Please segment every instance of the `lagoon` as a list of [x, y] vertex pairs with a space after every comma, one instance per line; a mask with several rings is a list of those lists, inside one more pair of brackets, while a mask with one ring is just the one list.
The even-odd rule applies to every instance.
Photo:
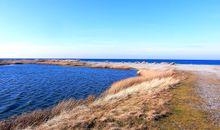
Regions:
[[16, 65], [8, 65], [0, 66], [0, 120], [5, 119], [9, 117], [14, 115], [18, 115], [24, 112], [29, 112], [38, 109], [50, 107], [54, 105], [63, 100], [66, 100], [71, 98], [76, 99], [84, 99], [90, 95], [98, 96], [110, 86], [113, 82], [130, 77], [136, 76], [136, 70], [126, 70], [104, 69], [92, 68], [76, 67], [72, 67], [53, 65], [26, 64], [25, 64], [20, 64]]

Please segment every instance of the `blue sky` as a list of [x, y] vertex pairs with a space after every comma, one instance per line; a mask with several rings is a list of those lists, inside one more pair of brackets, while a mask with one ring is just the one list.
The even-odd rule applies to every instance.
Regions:
[[143, 58], [166, 59], [220, 59], [220, 0], [0, 0], [0, 58], [27, 58], [40, 57], [44, 58], [48, 57], [65, 58]]

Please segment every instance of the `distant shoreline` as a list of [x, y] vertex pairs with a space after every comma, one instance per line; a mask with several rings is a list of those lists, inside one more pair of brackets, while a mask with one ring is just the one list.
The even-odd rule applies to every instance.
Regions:
[[0, 62], [2, 60], [79, 60], [83, 62], [129, 62], [133, 63], [134, 62], [139, 63], [139, 62], [156, 63], [169, 63], [182, 64], [186, 64], [203, 65], [220, 65], [220, 60], [213, 60], [215, 59], [210, 60], [204, 59], [205, 60], [197, 59], [96, 59], [78, 58], [0, 58]]
[[200, 65], [194, 64], [177, 64], [173, 62], [150, 63], [148, 62], [142, 61], [144, 62], [119, 62], [113, 61], [115, 62], [103, 61], [94, 61], [70, 60], [62, 60], [46, 59], [48, 60], [42, 59], [36, 59], [26, 60], [18, 59], [20, 60], [13, 59], [9, 60], [3, 59], [5, 60], [0, 60], [0, 67], [1, 65], [20, 64], [42, 64], [68, 66], [75, 66], [93, 68], [105, 68], [116, 69], [127, 70], [134, 69], [139, 70], [143, 68], [167, 69], [171, 69], [169, 68], [180, 70], [189, 70], [194, 71], [194, 69], [198, 69], [198, 68], [202, 69], [211, 68], [209, 67], [214, 68], [212, 67], [219, 69], [219, 67], [220, 65], [216, 64], [210, 64], [212, 65], [204, 64], [198, 64]]

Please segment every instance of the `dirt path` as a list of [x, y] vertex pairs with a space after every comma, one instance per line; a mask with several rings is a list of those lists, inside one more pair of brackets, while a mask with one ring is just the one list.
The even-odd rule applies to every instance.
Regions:
[[181, 70], [191, 72], [197, 76], [198, 78], [195, 85], [196, 85], [196, 91], [201, 98], [203, 99], [203, 103], [200, 107], [204, 110], [210, 113], [213, 118], [213, 120], [216, 124], [220, 126], [220, 66], [204, 65], [177, 65], [175, 68], [179, 70]]
[[220, 79], [219, 74], [218, 74], [211, 72], [193, 72], [198, 75], [198, 79], [196, 83], [197, 86], [196, 89], [199, 95], [204, 101], [202, 108], [206, 111], [210, 112], [212, 116], [214, 121], [220, 125]]

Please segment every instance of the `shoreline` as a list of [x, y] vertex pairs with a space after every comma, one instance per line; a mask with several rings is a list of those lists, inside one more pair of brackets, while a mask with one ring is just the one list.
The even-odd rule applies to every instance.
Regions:
[[62, 61], [60, 60], [78, 61], [85, 62], [99, 62], [122, 63], [137, 63], [137, 64], [141, 63], [158, 64], [163, 64], [163, 63], [167, 64], [171, 64], [188, 65], [220, 65], [220, 60], [214, 59], [95, 59], [77, 58], [0, 58], [0, 63], [1, 61], [12, 60], [42, 60], [47, 61], [58, 60]]
[[220, 65], [206, 65], [200, 64], [202, 65], [192, 64], [176, 64], [172, 62], [168, 63], [169, 62], [157, 63], [139, 62], [97, 62], [89, 61], [71, 60], [39, 60], [35, 59], [37, 60], [0, 60], [0, 67], [1, 65], [20, 64], [46, 64], [50, 65], [50, 64], [54, 65], [69, 66], [76, 66], [92, 68], [101, 68], [120, 69], [126, 70], [133, 69], [139, 70], [144, 69], [157, 69], [161, 70], [168, 69], [173, 69], [190, 71], [194, 71], [203, 70], [207, 71], [207, 66], [209, 70], [210, 69], [220, 70]]
[[84, 62], [77, 60], [2, 60], [1, 62], [0, 60], [0, 65], [4, 65], [17, 64], [44, 64], [53, 65], [70, 66], [77, 66], [81, 67], [96, 68], [105, 68], [116, 69], [120, 69], [125, 70], [134, 69], [134, 68], [126, 66], [120, 65], [111, 65], [97, 64], [90, 62]]
[[[118, 111], [122, 108], [114, 108], [110, 107], [116, 104], [122, 107], [129, 107], [127, 108], [138, 106], [146, 110], [144, 103], [140, 106], [137, 103], [137, 101], [142, 102], [143, 99], [138, 98], [140, 97], [144, 97], [144, 101], [148, 104], [147, 108], [153, 107], [142, 113], [145, 117], [139, 122], [135, 122], [133, 127], [138, 128], [155, 128], [151, 127], [152, 123], [161, 118], [167, 117], [172, 119], [172, 110], [166, 104], [173, 101], [173, 88], [175, 88], [174, 95], [181, 95], [179, 92], [175, 94], [175, 91], [181, 91], [181, 86], [186, 86], [191, 87], [192, 84], [195, 89], [187, 88], [183, 90], [183, 94], [187, 94], [189, 89], [194, 92], [191, 93], [197, 93], [194, 97], [190, 97], [189, 100], [191, 100], [195, 103], [193, 105], [197, 104], [201, 99], [209, 102], [209, 99], [198, 93], [197, 89], [203, 90], [203, 86], [193, 83], [200, 81], [194, 78], [188, 85], [187, 76], [190, 80], [189, 74], [186, 75], [185, 73], [190, 73], [195, 76], [210, 76], [205, 74], [206, 73], [212, 74], [216, 76], [216, 80], [220, 81], [220, 65], [186, 65], [162, 63], [161, 64], [143, 63], [133, 63], [111, 62], [83, 62], [76, 60], [17, 60], [15, 61], [10, 61], [0, 62], [0, 65], [15, 64], [47, 64], [67, 66], [76, 66], [94, 68], [128, 69], [134, 69], [138, 70], [138, 76], [131, 78], [125, 79], [121, 81], [117, 81], [110, 86], [101, 96], [97, 98], [91, 97], [83, 101], [67, 101], [59, 104], [52, 109], [50, 113], [61, 104], [65, 108], [60, 108], [52, 117], [48, 117], [47, 121], [39, 119], [38, 124], [32, 128], [35, 129], [53, 129], [61, 127], [64, 127], [63, 123], [67, 123], [67, 121], [63, 121], [66, 117], [70, 118], [70, 115], [66, 115], [60, 111], [63, 109], [69, 113], [71, 113], [75, 116], [79, 114], [77, 111], [82, 111], [81, 116], [86, 119], [84, 114], [92, 112], [102, 113], [106, 116], [104, 120], [99, 116], [95, 114], [97, 117], [96, 122], [94, 128], [101, 128], [100, 124], [101, 125], [105, 125], [104, 129], [110, 128], [108, 124], [105, 123], [108, 118], [106, 112], [114, 110]], [[207, 103], [196, 107], [201, 107], [203, 108], [198, 108], [194, 111], [195, 108], [188, 104], [181, 104], [188, 107], [192, 107], [189, 111], [187, 108], [187, 112], [195, 112], [199, 115], [198, 119], [202, 122], [204, 126], [199, 127], [199, 121], [196, 127], [199, 128], [218, 128], [212, 124], [208, 125], [206, 121], [211, 119], [203, 119], [206, 112], [212, 115], [220, 114], [220, 113], [213, 113], [213, 109], [202, 109], [205, 107], [211, 105]], [[86, 122], [79, 124], [75, 124], [72, 128], [81, 128], [87, 125], [91, 125], [90, 122], [95, 120], [90, 118]], [[160, 83], [168, 82], [166, 86], [164, 83], [162, 88], [157, 86], [152, 88], [148, 88], [142, 89], [150, 84], [154, 85]], [[184, 118], [198, 118], [196, 117], [191, 117], [189, 115], [185, 117], [179, 116], [181, 122], [186, 120]], [[25, 118], [32, 118], [34, 112], [22, 116]], [[21, 115], [11, 121], [12, 124], [16, 119], [19, 120], [24, 121]], [[139, 114], [133, 115], [135, 118], [131, 120], [132, 122], [138, 119]], [[10, 124], [0, 122], [0, 129], [2, 124], [5, 127]], [[125, 125], [130, 125], [125, 123], [120, 125], [124, 126], [121, 128], [130, 128]], [[138, 112], [140, 109], [132, 108], [133, 112]], [[128, 123], [124, 118], [120, 118], [119, 122], [124, 121]], [[177, 103], [175, 102], [173, 105], [175, 111]], [[45, 110], [36, 113], [45, 114]], [[185, 110], [177, 107], [177, 109], [181, 109], [183, 115]], [[78, 107], [86, 107], [85, 109], [78, 109]], [[127, 102], [134, 102], [133, 106]], [[57, 124], [57, 120], [61, 120], [61, 123]], [[207, 77], [207, 79], [211, 79], [214, 77]], [[220, 83], [215, 86], [219, 88]], [[199, 99], [194, 102], [195, 97]], [[171, 123], [165, 121], [166, 125]], [[127, 111], [127, 113], [132, 113], [132, 111]], [[74, 118], [73, 122], [78, 122]], [[166, 128], [172, 128], [170, 125]], [[144, 125], [146, 122], [149, 126]], [[26, 128], [25, 124], [22, 128]], [[202, 81], [209, 82], [203, 79]], [[185, 126], [181, 128], [188, 128]], [[200, 73], [204, 74], [206, 75], [201, 75]], [[184, 96], [179, 98], [185, 98]], [[100, 106], [103, 109], [99, 109]], [[77, 109], [76, 111], [71, 109]], [[131, 117], [127, 115], [125, 117]], [[29, 122], [29, 126], [30, 124], [33, 122]], [[52, 126], [47, 126], [50, 124]], [[109, 108], [106, 108], [107, 105]]]

